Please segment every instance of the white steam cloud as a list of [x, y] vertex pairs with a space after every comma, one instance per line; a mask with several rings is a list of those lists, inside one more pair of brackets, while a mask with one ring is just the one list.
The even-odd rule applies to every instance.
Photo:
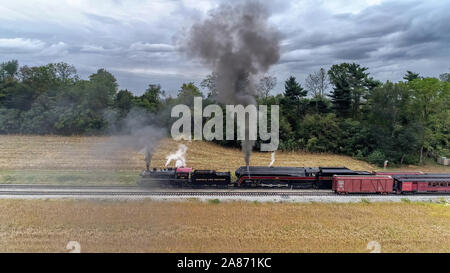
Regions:
[[180, 167], [185, 167], [186, 165], [186, 158], [185, 158], [187, 150], [188, 150], [187, 146], [183, 144], [179, 144], [178, 149], [175, 153], [170, 154], [167, 156], [166, 157], [167, 160], [165, 166], [168, 166], [172, 160], [175, 161], [175, 165], [177, 168]]
[[271, 167], [272, 167], [275, 161], [275, 152], [274, 150], [271, 154], [271, 161], [268, 166]]

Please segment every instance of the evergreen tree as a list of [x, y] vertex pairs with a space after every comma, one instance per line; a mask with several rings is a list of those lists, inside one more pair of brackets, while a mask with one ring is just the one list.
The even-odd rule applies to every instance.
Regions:
[[306, 97], [307, 95], [307, 90], [304, 90], [301, 86], [296, 80], [295, 76], [290, 76], [288, 80], [285, 81], [285, 87], [284, 96], [289, 100], [293, 102], [295, 102], [299, 101], [302, 97]]
[[301, 99], [307, 95], [307, 91], [303, 89], [299, 83], [297, 82], [295, 77], [291, 76], [285, 81], [285, 86], [284, 97], [281, 102], [282, 106], [282, 115], [286, 116], [287, 121], [288, 121], [293, 129], [297, 129], [299, 124], [301, 112], [300, 111]]
[[368, 77], [367, 68], [354, 63], [351, 64], [347, 63], [343, 63], [338, 65], [333, 65], [328, 72], [330, 79], [330, 81], [333, 85], [333, 90], [330, 95], [333, 104], [333, 108], [339, 117], [347, 117], [351, 116], [356, 119], [359, 116], [361, 107], [364, 103], [369, 90], [374, 88], [380, 83]]
[[333, 65], [328, 72], [330, 79], [330, 81], [333, 85], [333, 89], [329, 96], [331, 99], [333, 109], [339, 117], [346, 117], [350, 115], [351, 111], [351, 89], [350, 82], [347, 75], [346, 71], [343, 66]]
[[407, 81], [408, 82], [410, 82], [416, 79], [420, 78], [419, 75], [419, 73], [415, 73], [411, 71], [408, 70], [406, 74], [404, 75], [403, 79]]

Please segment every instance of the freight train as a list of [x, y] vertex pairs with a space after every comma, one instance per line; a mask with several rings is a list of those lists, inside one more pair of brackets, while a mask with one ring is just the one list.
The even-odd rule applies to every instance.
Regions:
[[338, 194], [365, 193], [391, 194], [392, 193], [403, 194], [426, 193], [450, 193], [450, 173], [442, 174], [415, 172], [378, 172], [354, 171], [344, 167], [274, 167], [242, 166], [235, 171], [236, 178], [233, 182], [231, 172], [220, 172], [213, 170], [195, 170], [188, 167], [160, 169], [147, 169], [142, 172], [138, 185], [147, 187], [203, 188], [277, 188], [300, 189], [331, 189]]

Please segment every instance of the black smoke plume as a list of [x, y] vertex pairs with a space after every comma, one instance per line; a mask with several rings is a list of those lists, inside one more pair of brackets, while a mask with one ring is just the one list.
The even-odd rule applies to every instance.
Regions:
[[[233, 5], [225, 4], [209, 12], [208, 17], [202, 21], [194, 24], [190, 29], [187, 36], [186, 43], [182, 47], [190, 57], [197, 58], [210, 67], [217, 76], [216, 89], [217, 87], [217, 101], [224, 104], [241, 104], [245, 106], [256, 103], [256, 79], [268, 70], [272, 64], [277, 63], [280, 57], [280, 51], [279, 47], [280, 35], [278, 31], [268, 23], [269, 12], [260, 2], [245, 2], [247, 3]], [[242, 148], [247, 166], [249, 165], [251, 151], [254, 143], [248, 140], [248, 126], [246, 126], [246, 139], [242, 143]]]

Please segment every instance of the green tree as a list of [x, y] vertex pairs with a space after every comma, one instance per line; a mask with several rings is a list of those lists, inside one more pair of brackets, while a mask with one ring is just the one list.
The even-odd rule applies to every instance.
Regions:
[[349, 76], [347, 72], [347, 68], [350, 64], [343, 64], [339, 65], [333, 65], [328, 72], [330, 80], [333, 86], [333, 90], [331, 91], [330, 96], [333, 107], [334, 110], [339, 117], [348, 117], [351, 113], [352, 96], [351, 95], [351, 82]]
[[306, 107], [306, 113], [313, 114], [326, 114], [331, 112], [331, 102], [328, 98], [324, 97], [318, 95], [310, 99], [304, 100], [304, 103], [307, 104]]
[[295, 103], [299, 101], [302, 97], [306, 97], [307, 95], [307, 91], [303, 89], [294, 76], [290, 76], [285, 82], [285, 88], [284, 95], [286, 99], [290, 101]]
[[160, 85], [156, 84], [149, 84], [149, 86], [146, 90], [144, 94], [135, 99], [135, 102], [137, 106], [150, 110], [152, 112], [157, 112], [160, 108], [162, 100], [162, 96], [164, 95], [164, 91], [162, 90]]
[[188, 82], [190, 83], [183, 83], [180, 90], [179, 91], [177, 97], [180, 103], [185, 104], [190, 106], [193, 105], [193, 101], [194, 97], [203, 97], [203, 95], [193, 82]]
[[423, 158], [424, 150], [433, 154], [437, 151], [435, 144], [439, 135], [443, 134], [448, 136], [448, 119], [450, 110], [450, 84], [446, 82], [442, 82], [435, 78], [424, 78], [420, 79], [416, 79], [409, 83], [410, 86], [413, 92], [413, 99], [412, 106], [422, 127], [420, 146], [420, 153], [419, 162], [423, 165]]
[[446, 82], [450, 82], [450, 73], [444, 73], [439, 76], [439, 77], [441, 81]]
[[19, 66], [17, 60], [12, 60], [0, 64], [0, 81], [13, 80], [16, 75], [18, 71]]
[[16, 109], [21, 111], [25, 111], [29, 109], [37, 95], [35, 91], [27, 85], [22, 83], [15, 83], [3, 89], [2, 92], [1, 105], [7, 108]]
[[122, 117], [126, 115], [132, 107], [133, 105], [133, 101], [134, 97], [132, 93], [130, 91], [126, 90], [120, 90], [117, 94], [114, 105], [119, 111], [119, 113]]
[[91, 110], [96, 111], [101, 111], [108, 107], [113, 105], [114, 99], [116, 95], [118, 85], [117, 85], [115, 77], [104, 69], [99, 69], [96, 73], [89, 76], [89, 85], [87, 91], [87, 102]]
[[333, 87], [333, 89], [330, 95], [333, 107], [339, 117], [347, 117], [351, 116], [355, 118], [359, 116], [361, 106], [369, 90], [380, 84], [367, 76], [370, 74], [366, 72], [367, 68], [354, 63], [351, 64], [347, 63], [343, 63], [338, 65], [333, 65], [328, 72], [329, 77]]
[[22, 113], [21, 131], [22, 133], [37, 134], [52, 134], [57, 133], [54, 126], [58, 119], [59, 118], [57, 114], [53, 112], [59, 102], [55, 98], [47, 96], [47, 94], [43, 94], [36, 98], [28, 111]]
[[302, 103], [301, 99], [307, 96], [307, 91], [303, 89], [299, 83], [297, 82], [295, 77], [291, 76], [285, 81], [285, 87], [284, 96], [281, 100], [281, 114], [286, 117], [287, 121], [290, 123], [292, 130], [296, 131], [299, 125], [300, 118], [301, 114], [301, 107]]
[[308, 151], [315, 152], [338, 152], [338, 148], [339, 148], [337, 140], [341, 134], [341, 130], [339, 126], [338, 120], [334, 114], [322, 115], [315, 114], [313, 115], [306, 115], [302, 121], [300, 126], [298, 130], [299, 132], [299, 137], [302, 141], [301, 142]]
[[19, 77], [23, 83], [29, 86], [39, 94], [42, 94], [46, 92], [51, 89], [55, 90], [57, 88], [58, 84], [56, 72], [52, 64], [49, 64], [44, 66], [33, 66], [35, 67], [22, 66], [19, 70]]
[[411, 106], [413, 95], [411, 90], [408, 85], [402, 82], [398, 83], [392, 83], [388, 81], [383, 85], [376, 88], [370, 92], [367, 110], [367, 119], [368, 123], [366, 127], [370, 128], [375, 144], [373, 149], [383, 153], [389, 161], [403, 163], [405, 157], [409, 154], [415, 152], [418, 146], [418, 134], [419, 128], [414, 117]]
[[404, 76], [403, 79], [407, 81], [408, 82], [410, 82], [416, 79], [419, 79], [420, 78], [419, 73], [415, 73], [411, 71], [408, 70]]
[[357, 156], [364, 158], [374, 146], [374, 142], [369, 129], [365, 124], [357, 120], [354, 120], [350, 118], [346, 118], [348, 119], [339, 120], [338, 125], [340, 129], [341, 134], [334, 140], [339, 145], [336, 152], [353, 156]]

